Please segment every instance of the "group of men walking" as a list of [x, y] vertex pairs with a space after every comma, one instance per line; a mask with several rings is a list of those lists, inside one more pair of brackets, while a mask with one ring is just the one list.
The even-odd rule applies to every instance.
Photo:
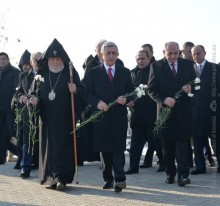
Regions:
[[[39, 176], [41, 184], [49, 184], [49, 188], [59, 190], [65, 190], [67, 185], [73, 181], [76, 167], [73, 156], [77, 154], [82, 163], [92, 157], [96, 160], [101, 160], [104, 182], [103, 189], [109, 189], [114, 187], [115, 192], [120, 192], [126, 188], [126, 175], [138, 173], [140, 160], [144, 145], [148, 141], [148, 149], [143, 163], [140, 168], [152, 167], [153, 156], [155, 150], [158, 157], [158, 172], [166, 171], [167, 176], [165, 183], [174, 184], [176, 173], [179, 187], [191, 183], [189, 176], [189, 169], [192, 163], [190, 138], [193, 138], [195, 158], [195, 170], [191, 171], [191, 175], [206, 173], [205, 156], [203, 151], [204, 147], [208, 147], [207, 143], [208, 137], [214, 138], [216, 148], [215, 153], [218, 161], [220, 161], [219, 150], [219, 102], [220, 80], [219, 65], [208, 62], [205, 58], [205, 48], [201, 45], [192, 46], [192, 50], [183, 50], [181, 58], [178, 42], [167, 42], [164, 46], [164, 58], [156, 62], [153, 53], [153, 47], [149, 44], [145, 44], [137, 53], [136, 58], [137, 66], [131, 71], [124, 67], [124, 63], [118, 58], [119, 52], [116, 44], [105, 40], [98, 42], [95, 57], [90, 56], [84, 63], [85, 73], [84, 77], [81, 81], [77, 72], [73, 67], [73, 75], [70, 75], [69, 66], [70, 58], [58, 40], [54, 39], [43, 54], [37, 53], [31, 54], [26, 50], [21, 58], [19, 66], [21, 71], [11, 66], [6, 53], [0, 53], [0, 148], [0, 164], [4, 164], [6, 159], [6, 150], [10, 148], [10, 138], [15, 137], [17, 133], [18, 142], [17, 147], [19, 152], [13, 151], [19, 156], [16, 168], [21, 170], [20, 177], [25, 178], [30, 176], [31, 167], [39, 164]], [[73, 138], [74, 122], [83, 121], [96, 111], [103, 111], [102, 116], [96, 122], [92, 122], [76, 131], [79, 138], [78, 148], [82, 151], [74, 151]], [[126, 143], [128, 121], [127, 110], [132, 110], [131, 123], [132, 133], [130, 153], [130, 167], [124, 172]], [[171, 113], [163, 128], [156, 133], [153, 130], [162, 108], [171, 108]], [[141, 84], [148, 85], [147, 94], [138, 99], [131, 96], [125, 97]], [[201, 79], [200, 90], [196, 90], [189, 82], [195, 81], [196, 77]], [[13, 113], [10, 106], [13, 98], [17, 112]], [[188, 60], [183, 57], [188, 52], [193, 59]], [[183, 90], [179, 97], [175, 98], [176, 92]], [[70, 95], [74, 95], [74, 107], [70, 107], [73, 103]], [[18, 114], [22, 115], [22, 120], [18, 123]], [[85, 142], [91, 142], [87, 145], [86, 152], [84, 147]], [[116, 101], [110, 108], [109, 103]], [[16, 119], [17, 132], [14, 125]], [[195, 94], [192, 98], [188, 94]], [[39, 153], [39, 159], [35, 158]], [[89, 106], [89, 110], [85, 108]], [[85, 151], [86, 155], [82, 155]]]

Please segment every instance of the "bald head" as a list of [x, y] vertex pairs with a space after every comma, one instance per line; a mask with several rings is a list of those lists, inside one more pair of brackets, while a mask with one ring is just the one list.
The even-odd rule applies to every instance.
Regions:
[[205, 59], [206, 52], [204, 46], [200, 45], [196, 45], [191, 49], [193, 50], [191, 50], [194, 62], [198, 63], [198, 64], [202, 63]]

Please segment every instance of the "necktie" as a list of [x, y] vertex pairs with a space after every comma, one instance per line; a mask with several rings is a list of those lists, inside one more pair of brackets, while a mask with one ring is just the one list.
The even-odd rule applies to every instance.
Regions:
[[113, 68], [109, 68], [108, 71], [108, 76], [111, 82], [113, 80], [112, 69]]
[[198, 65], [200, 76], [202, 72], [202, 65], [200, 65], [202, 64]]
[[172, 71], [174, 78], [176, 77], [176, 73], [175, 64], [172, 63], [171, 66], [172, 67]]

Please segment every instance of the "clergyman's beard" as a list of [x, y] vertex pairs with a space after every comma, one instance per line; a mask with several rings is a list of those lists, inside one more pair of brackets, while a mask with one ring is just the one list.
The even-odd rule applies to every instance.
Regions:
[[64, 64], [62, 63], [60, 67], [61, 68], [55, 68], [51, 65], [48, 63], [49, 70], [54, 73], [57, 73], [63, 70], [64, 68]]

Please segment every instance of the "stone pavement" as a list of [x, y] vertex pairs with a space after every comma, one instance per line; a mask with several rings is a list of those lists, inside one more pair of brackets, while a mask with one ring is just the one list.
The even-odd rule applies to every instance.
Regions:
[[[36, 205], [43, 206], [51, 206], [55, 205], [64, 206], [87, 205], [91, 206], [95, 205], [112, 205], [116, 206], [121, 205], [125, 206], [136, 205], [197, 205], [213, 205], [220, 206], [220, 174], [216, 172], [216, 167], [212, 168], [207, 167], [209, 171], [205, 174], [194, 176], [191, 175], [192, 184], [185, 187], [179, 187], [176, 183], [172, 185], [167, 185], [164, 181], [166, 176], [164, 172], [160, 173], [156, 173], [157, 166], [155, 162], [152, 168], [140, 169], [140, 173], [127, 176], [127, 189], [125, 189], [120, 193], [115, 193], [113, 189], [109, 190], [103, 190], [102, 176], [99, 162], [87, 163], [82, 167], [79, 167], [79, 184], [72, 183], [65, 192], [62, 192], [46, 189], [46, 186], [38, 184], [38, 170], [33, 170], [29, 179], [24, 180], [19, 177], [19, 171], [12, 169], [15, 163], [9, 163], [9, 162], [4, 165], [0, 165], [0, 206], [32, 206]], [[126, 151], [126, 170], [128, 166], [128, 155]]]

